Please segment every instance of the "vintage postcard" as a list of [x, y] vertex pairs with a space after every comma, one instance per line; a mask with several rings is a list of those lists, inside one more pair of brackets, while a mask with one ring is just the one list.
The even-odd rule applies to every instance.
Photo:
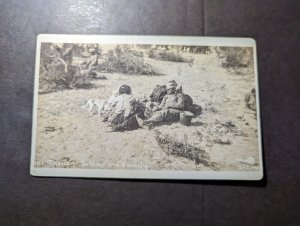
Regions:
[[260, 180], [263, 176], [263, 170], [256, 49], [255, 40], [247, 38], [233, 38], [166, 36], [118, 36], [66, 35], [43, 35], [37, 37], [32, 138], [31, 174], [35, 176], [75, 177], [166, 179], [245, 180]]

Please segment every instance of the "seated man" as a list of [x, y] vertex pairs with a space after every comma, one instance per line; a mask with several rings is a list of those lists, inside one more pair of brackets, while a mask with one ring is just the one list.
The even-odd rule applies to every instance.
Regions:
[[177, 93], [175, 92], [178, 85], [175, 81], [171, 81], [166, 84], [167, 93], [160, 104], [156, 109], [156, 112], [145, 122], [159, 122], [164, 121], [169, 122], [178, 121], [180, 117], [180, 110], [184, 110], [185, 104], [185, 100], [184, 96], [181, 92]]
[[256, 111], [256, 91], [254, 87], [252, 90], [251, 88], [251, 91], [245, 95], [245, 101], [246, 107], [254, 111]]

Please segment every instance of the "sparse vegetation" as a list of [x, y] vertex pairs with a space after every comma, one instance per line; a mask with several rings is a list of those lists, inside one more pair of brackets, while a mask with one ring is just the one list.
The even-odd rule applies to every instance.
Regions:
[[216, 47], [216, 51], [217, 57], [221, 62], [222, 67], [225, 68], [232, 68], [236, 69], [241, 68], [247, 68], [253, 65], [253, 52], [251, 48], [230, 47]]
[[116, 72], [125, 74], [142, 75], [161, 75], [161, 72], [158, 71], [158, 69], [148, 63], [144, 63], [144, 56], [143, 52], [139, 52], [135, 50], [132, 50], [126, 47], [122, 48], [118, 45], [114, 50], [110, 50], [106, 55], [104, 59], [104, 62], [98, 66], [98, 69], [102, 71], [111, 73]]
[[42, 74], [41, 72], [39, 81], [40, 91], [48, 92], [55, 91], [62, 89], [69, 89], [80, 88], [80, 86], [86, 85], [85, 78], [80, 72], [80, 71], [77, 66], [72, 66], [68, 65], [67, 67], [67, 71], [64, 70], [64, 65], [60, 63], [54, 62], [51, 63], [47, 65], [47, 70], [43, 68]]
[[189, 63], [193, 63], [194, 59], [192, 58], [186, 58], [182, 56], [179, 52], [179, 49], [176, 53], [172, 51], [162, 51], [150, 49], [148, 52], [148, 57], [151, 58], [164, 61], [179, 62]]
[[72, 64], [73, 62], [73, 55], [74, 45], [62, 45], [46, 43], [42, 44], [41, 59], [40, 67], [39, 88], [40, 92], [50, 92], [59, 90], [64, 89], [73, 89], [78, 88], [85, 84], [86, 82], [85, 76], [80, 72], [80, 68]]
[[189, 144], [187, 140], [187, 136], [186, 135], [184, 141], [180, 141], [169, 135], [165, 135], [160, 132], [156, 130], [155, 131], [155, 138], [159, 145], [167, 154], [171, 154], [177, 156], [186, 158], [190, 160], [194, 161], [195, 164], [202, 164], [206, 166], [210, 167], [216, 170], [217, 168], [215, 163], [209, 161], [208, 156], [205, 152], [205, 151], [194, 145]]
[[213, 130], [213, 132], [220, 135], [224, 135], [230, 133], [233, 135], [238, 136], [248, 137], [246, 136], [248, 135], [241, 130], [242, 129], [237, 128], [237, 127], [233, 121], [229, 120], [222, 122], [217, 119], [216, 119], [214, 123]]
[[[90, 79], [104, 79], [108, 78], [102, 75], [99, 76], [99, 72], [109, 73], [118, 72], [116, 73], [139, 75], [161, 75], [158, 69], [148, 63], [144, 63], [144, 57], [143, 52], [139, 52], [131, 49], [126, 46], [118, 46], [104, 54], [98, 44], [83, 45], [73, 44], [62, 44], [44, 43], [42, 45], [40, 69], [39, 87], [40, 93], [49, 92], [66, 89], [88, 88], [93, 87]], [[102, 63], [98, 62], [98, 58], [102, 58]], [[93, 57], [93, 59], [88, 62], [89, 57]], [[72, 60], [74, 56], [76, 56], [76, 60]]]

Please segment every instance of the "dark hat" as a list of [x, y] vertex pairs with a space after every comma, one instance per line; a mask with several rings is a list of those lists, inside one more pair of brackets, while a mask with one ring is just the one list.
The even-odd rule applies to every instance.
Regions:
[[119, 93], [121, 94], [125, 94], [123, 93], [127, 94], [131, 94], [131, 87], [127, 85], [121, 85], [119, 89]]

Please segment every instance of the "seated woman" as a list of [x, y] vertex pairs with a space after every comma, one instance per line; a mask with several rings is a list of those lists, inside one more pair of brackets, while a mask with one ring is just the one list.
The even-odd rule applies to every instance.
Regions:
[[131, 87], [127, 85], [122, 85], [119, 89], [119, 96], [115, 97], [113, 109], [109, 115], [108, 120], [109, 123], [113, 130], [114, 131], [121, 131], [138, 129], [140, 127], [136, 118], [137, 110], [135, 106], [136, 101], [135, 99], [131, 94]]

